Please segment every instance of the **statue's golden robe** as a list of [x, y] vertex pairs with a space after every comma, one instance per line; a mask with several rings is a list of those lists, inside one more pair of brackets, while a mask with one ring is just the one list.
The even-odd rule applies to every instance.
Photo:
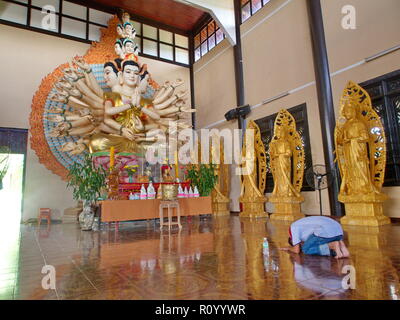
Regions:
[[[90, 152], [92, 153], [104, 151], [108, 151], [113, 145], [118, 152], [136, 152], [138, 147], [136, 141], [131, 141], [126, 138], [116, 134], [98, 133], [91, 137], [90, 146]], [[120, 113], [112, 118], [126, 128], [130, 129], [134, 133], [139, 133], [140, 131], [137, 127], [137, 123], [141, 121], [140, 118], [141, 112], [138, 107], [134, 107], [130, 109]], [[119, 107], [125, 105], [120, 94], [115, 92], [105, 92], [104, 95], [104, 102], [109, 101], [111, 102], [113, 107]]]

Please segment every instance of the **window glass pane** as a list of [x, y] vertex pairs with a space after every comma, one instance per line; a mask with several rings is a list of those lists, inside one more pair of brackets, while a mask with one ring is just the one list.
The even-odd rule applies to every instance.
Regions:
[[47, 5], [54, 7], [55, 11], [55, 12], [59, 12], [59, 0], [32, 0], [32, 6], [36, 6], [42, 8]]
[[206, 40], [203, 44], [202, 42], [201, 48], [201, 52], [202, 56], [206, 54], [208, 51], [207, 42]]
[[160, 33], [160, 41], [172, 44], [173, 42], [173, 33], [163, 30], [160, 29], [159, 31]]
[[201, 52], [200, 50], [202, 49], [198, 48], [195, 50], [195, 61], [198, 61], [201, 57]]
[[89, 9], [89, 20], [96, 23], [101, 24], [106, 26], [108, 22], [109, 19], [112, 18], [112, 15], [108, 13], [100, 11], [93, 9]]
[[242, 7], [242, 22], [246, 21], [251, 15], [250, 6], [250, 1], [249, 3]]
[[27, 20], [27, 8], [21, 5], [14, 4], [12, 3], [8, 3], [4, 1], [0, 1], [0, 8], [3, 8], [0, 12], [0, 19], [1, 19], [21, 24], [26, 24]]
[[218, 29], [216, 33], [217, 43], [217, 44], [221, 42], [224, 38], [224, 34], [222, 30], [220, 29]]
[[252, 0], [252, 10], [253, 14], [256, 12], [260, 9], [261, 9], [262, 5], [262, 0]]
[[188, 37], [183, 36], [178, 34], [175, 34], [175, 45], [178, 46], [186, 48], [188, 48]]
[[215, 22], [213, 21], [209, 23], [208, 26], [208, 35], [211, 35], [215, 30]]
[[85, 39], [86, 37], [86, 23], [67, 18], [63, 17], [62, 20], [62, 28], [61, 33], [72, 36]]
[[206, 27], [201, 31], [200, 35], [201, 33], [201, 42], [204, 42], [207, 38], [207, 27]]
[[188, 50], [183, 49], [179, 48], [174, 49], [176, 50], [176, 62], [177, 62], [185, 64], [189, 64], [189, 55]]
[[34, 9], [32, 9], [31, 14], [31, 24], [29, 24], [33, 27], [40, 28], [45, 30], [54, 32], [58, 32], [58, 16], [54, 15], [54, 18], [50, 16], [46, 19], [47, 13], [43, 13], [42, 11]]
[[136, 31], [137, 36], [138, 35], [141, 35], [141, 24], [137, 22], [131, 20], [130, 22], [131, 22], [134, 27]]
[[194, 44], [195, 48], [199, 47], [201, 43], [200, 38], [200, 34], [197, 34], [194, 39]]
[[157, 48], [157, 42], [149, 40], [144, 39], [143, 44], [143, 53], [154, 56], [156, 56], [158, 55]]
[[143, 24], [143, 36], [149, 38], [157, 40], [157, 28], [147, 25]]
[[141, 38], [136, 36], [135, 38], [135, 42], [139, 49], [139, 52], [142, 52], [141, 45]]
[[89, 40], [94, 41], [100, 41], [101, 33], [101, 27], [94, 25], [90, 24], [89, 27]]
[[209, 49], [210, 50], [215, 47], [216, 43], [215, 42], [215, 35], [213, 35], [208, 39], [208, 43]]
[[86, 20], [87, 8], [83, 6], [72, 3], [67, 1], [63, 1], [62, 14], [71, 16], [82, 19]]
[[169, 45], [161, 44], [160, 45], [160, 57], [165, 59], [172, 60], [173, 60], [173, 47]]
[[137, 46], [139, 50], [139, 52], [142, 52], [141, 47], [141, 37], [136, 36], [134, 40], [135, 47], [136, 46]]

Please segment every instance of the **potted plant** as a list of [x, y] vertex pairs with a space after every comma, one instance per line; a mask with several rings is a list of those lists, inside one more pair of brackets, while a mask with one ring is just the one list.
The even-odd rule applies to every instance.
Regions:
[[104, 168], [100, 166], [96, 167], [93, 162], [90, 154], [86, 154], [84, 158], [83, 162], [75, 162], [69, 169], [68, 179], [69, 179], [67, 186], [73, 189], [73, 196], [75, 200], [83, 200], [83, 210], [79, 217], [79, 220], [82, 230], [92, 230], [94, 219], [94, 208], [98, 199], [101, 197], [103, 189], [106, 185], [106, 180], [107, 174]]
[[208, 165], [204, 164], [200, 164], [198, 165], [194, 165], [190, 166], [187, 172], [189, 178], [191, 182], [192, 187], [197, 186], [198, 190], [201, 197], [205, 197], [210, 195], [217, 181], [217, 175], [215, 174], [216, 164], [210, 164]]

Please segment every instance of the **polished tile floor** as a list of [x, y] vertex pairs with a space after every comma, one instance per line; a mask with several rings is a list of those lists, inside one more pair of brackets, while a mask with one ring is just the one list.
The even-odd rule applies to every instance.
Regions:
[[[118, 232], [113, 225], [104, 225], [99, 232], [83, 232], [74, 224], [56, 224], [49, 226], [22, 226], [19, 239], [5, 257], [0, 257], [0, 299], [214, 299], [367, 299], [400, 299], [400, 224], [370, 229], [353, 227], [346, 230], [346, 238], [352, 259], [338, 261], [333, 258], [289, 254], [277, 249], [286, 245], [288, 224], [272, 222], [267, 219], [256, 220], [242, 219], [237, 216], [214, 218], [210, 216], [192, 218], [189, 222], [184, 219], [182, 232], [176, 229], [160, 231], [153, 221], [120, 224]], [[47, 290], [42, 288], [42, 280], [45, 275], [41, 273], [44, 264], [54, 266], [56, 273], [56, 288]], [[343, 289], [342, 282], [345, 275], [341, 271], [353, 269], [356, 276], [355, 289]], [[269, 248], [263, 252], [263, 237], [268, 238]]]

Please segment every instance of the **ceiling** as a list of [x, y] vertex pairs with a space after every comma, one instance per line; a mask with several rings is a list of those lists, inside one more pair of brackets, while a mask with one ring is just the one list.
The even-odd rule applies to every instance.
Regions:
[[[204, 18], [205, 12], [199, 9], [180, 3], [176, 2], [173, 0], [122, 0], [118, 1], [112, 0], [92, 0], [91, 3], [95, 3], [109, 8], [110, 9], [120, 8], [126, 10], [134, 16], [139, 16], [159, 23], [165, 25], [181, 30], [186, 33], [190, 32], [196, 25], [196, 23]], [[89, 5], [88, 1], [84, 1]]]

